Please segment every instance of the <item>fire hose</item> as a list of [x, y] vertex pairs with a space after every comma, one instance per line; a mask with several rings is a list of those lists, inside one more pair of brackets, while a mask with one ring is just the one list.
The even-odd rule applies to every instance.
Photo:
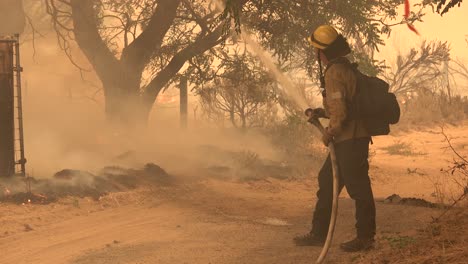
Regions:
[[[323, 263], [325, 259], [330, 248], [333, 237], [335, 227], [336, 223], [338, 208], [339, 182], [338, 165], [335, 150], [334, 143], [335, 142], [331, 141], [328, 143], [328, 147], [332, 165], [333, 175], [333, 196], [331, 217], [327, 235], [326, 240], [319, 256], [316, 261], [317, 264]], [[327, 133], [325, 129], [319, 120], [317, 115], [310, 109], [306, 110], [306, 115], [309, 117], [308, 122], [315, 126], [320, 132], [323, 136]]]

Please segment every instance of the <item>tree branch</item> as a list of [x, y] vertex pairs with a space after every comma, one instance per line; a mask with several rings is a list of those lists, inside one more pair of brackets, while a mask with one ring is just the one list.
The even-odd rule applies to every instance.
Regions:
[[98, 23], [96, 20], [96, 15], [93, 6], [93, 0], [71, 0], [70, 3], [72, 10], [72, 16], [74, 23], [73, 30], [77, 43], [94, 68], [96, 72], [103, 82], [113, 82], [115, 75], [110, 73], [112, 69], [118, 69], [120, 65], [118, 61], [109, 49], [101, 37], [98, 31]]
[[198, 38], [196, 41], [180, 51], [174, 56], [165, 68], [161, 70], [153, 80], [149, 83], [144, 92], [144, 101], [150, 105], [152, 104], [161, 90], [180, 69], [182, 68], [186, 61], [197, 55], [201, 54], [213, 47], [223, 42], [227, 37], [226, 35], [223, 35], [223, 26], [219, 25], [213, 32], [209, 34], [202, 38]]
[[150, 60], [155, 50], [159, 49], [167, 32], [170, 28], [176, 16], [176, 12], [181, 0], [160, 0], [147, 26], [144, 30], [133, 42], [123, 49], [121, 59], [124, 64], [134, 69], [138, 72], [142, 72]]

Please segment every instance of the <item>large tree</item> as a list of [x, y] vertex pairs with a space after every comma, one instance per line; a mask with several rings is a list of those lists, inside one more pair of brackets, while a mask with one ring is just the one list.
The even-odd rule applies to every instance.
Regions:
[[72, 39], [76, 42], [92, 66], [103, 85], [107, 117], [111, 119], [133, 124], [135, 120], [145, 121], [156, 98], [161, 91], [174, 77], [188, 60], [223, 42], [226, 35], [223, 30], [223, 23], [216, 16], [213, 8], [204, 1], [174, 0], [132, 0], [128, 1], [110, 0], [46, 0], [48, 11], [53, 19], [54, 26], [58, 33], [60, 45], [71, 58]]
[[[314, 60], [311, 50], [304, 41], [313, 28], [321, 24], [333, 24], [340, 28], [360, 51], [372, 52], [382, 43], [381, 34], [391, 32], [387, 20], [397, 18], [396, 8], [401, 4], [399, 0], [381, 1], [347, 1], [343, 0], [323, 1], [301, 0], [297, 1], [231, 0], [226, 1], [202, 0], [44, 0], [58, 35], [59, 43], [71, 58], [75, 41], [101, 81], [104, 90], [106, 110], [109, 119], [133, 124], [137, 121], [145, 122], [156, 98], [160, 92], [178, 77], [179, 72], [184, 71], [191, 82], [197, 83], [212, 79], [214, 71], [211, 66], [218, 63], [229, 48], [222, 44], [233, 35], [230, 29], [231, 20], [241, 21], [267, 50], [271, 51], [280, 63], [290, 62], [292, 67], [304, 67], [313, 72], [311, 65]], [[413, 14], [412, 19], [418, 19], [420, 14]], [[224, 12], [219, 11], [226, 5]]]

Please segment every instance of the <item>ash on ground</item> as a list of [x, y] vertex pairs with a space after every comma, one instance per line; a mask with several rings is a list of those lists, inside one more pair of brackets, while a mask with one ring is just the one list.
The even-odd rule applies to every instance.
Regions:
[[36, 204], [46, 204], [57, 201], [60, 198], [68, 196], [81, 197], [90, 197], [97, 200], [104, 195], [113, 192], [117, 192], [135, 189], [140, 186], [146, 186], [147, 184], [160, 185], [169, 185], [174, 182], [174, 178], [163, 169], [157, 165], [152, 163], [148, 163], [141, 169], [129, 169], [116, 166], [111, 166], [103, 168], [99, 173], [95, 174], [85, 171], [70, 169], [65, 169], [58, 172], [50, 179], [36, 179], [32, 177], [16, 177], [0, 179], [0, 202], [9, 202], [19, 204], [33, 203]]

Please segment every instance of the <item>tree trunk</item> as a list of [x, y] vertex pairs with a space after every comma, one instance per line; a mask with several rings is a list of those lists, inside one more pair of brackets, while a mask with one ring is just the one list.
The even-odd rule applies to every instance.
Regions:
[[124, 130], [137, 130], [146, 126], [152, 106], [143, 100], [139, 92], [140, 88], [139, 84], [122, 83], [124, 84], [117, 86], [104, 85], [105, 94], [105, 111], [108, 122], [112, 125]]
[[242, 130], [244, 130], [245, 131], [247, 127], [246, 115], [245, 114], [242, 110], [240, 116], [241, 117], [242, 125]]
[[[220, 44], [229, 36], [224, 33], [224, 24], [222, 23], [208, 32], [203, 31], [194, 41], [177, 52], [142, 91], [141, 80], [143, 71], [151, 62], [153, 55], [160, 53], [162, 44], [176, 18], [180, 0], [163, 0], [157, 1], [157, 6], [143, 31], [135, 40], [123, 49], [119, 60], [109, 48], [108, 43], [102, 36], [102, 15], [95, 5], [96, 0], [70, 0], [71, 16], [73, 23], [74, 38], [62, 40], [67, 41], [73, 39], [78, 45], [93, 67], [103, 84], [105, 94], [106, 112], [107, 119], [114, 123], [124, 125], [128, 128], [136, 128], [147, 122], [153, 104], [159, 93], [182, 68], [187, 61], [195, 56], [202, 54], [211, 48]], [[64, 12], [54, 13], [55, 9], [52, 4], [52, 15], [55, 22], [61, 27], [61, 18], [66, 17], [68, 13]], [[245, 4], [248, 0], [243, 0], [238, 3], [239, 7]]]

